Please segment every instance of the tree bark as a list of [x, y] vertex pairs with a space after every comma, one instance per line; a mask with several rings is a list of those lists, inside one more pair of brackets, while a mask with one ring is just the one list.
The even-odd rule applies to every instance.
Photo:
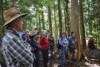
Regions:
[[[0, 0], [0, 39], [1, 39], [2, 36], [4, 31], [2, 28], [2, 27], [4, 23], [3, 10], [3, 0]], [[1, 41], [2, 40], [0, 40], [0, 41]]]
[[64, 10], [64, 16], [65, 28], [66, 33], [67, 31], [67, 17], [66, 6], [66, 2], [64, 0], [63, 2], [64, 6], [63, 4]]
[[87, 0], [88, 8], [88, 17], [89, 21], [88, 19], [89, 30], [89, 34], [92, 35], [92, 26], [91, 19], [90, 16], [91, 18], [90, 14], [91, 10], [90, 12], [90, 6], [91, 8], [89, 0]]
[[55, 28], [55, 38], [57, 41], [58, 37], [58, 33], [57, 22], [56, 11], [57, 13], [55, 2], [54, 0], [54, 16]]
[[49, 4], [48, 7], [48, 15], [49, 25], [49, 29], [52, 33], [52, 26], [51, 15], [51, 8]]
[[70, 35], [70, 28], [69, 17], [69, 13], [68, 6], [69, 0], [65, 0], [65, 27], [69, 37]]
[[2, 53], [2, 49], [1, 51], [2, 47], [2, 42], [1, 44], [2, 39], [1, 41], [3, 34], [4, 36], [4, 31], [3, 27], [2, 27], [4, 23], [3, 10], [3, 0], [0, 0], [0, 57], [1, 63], [2, 65], [4, 63], [4, 59]]
[[58, 9], [59, 21], [59, 35], [61, 35], [62, 31], [62, 17], [60, 4], [61, 0], [58, 0]]
[[71, 31], [74, 31], [76, 34], [77, 43], [76, 46], [77, 44], [78, 54], [78, 60], [80, 60], [80, 56], [81, 54], [80, 49], [81, 51], [80, 46], [80, 39], [79, 26], [79, 15], [78, 4], [78, 0], [71, 0]]
[[39, 21], [38, 24], [39, 22], [38, 26], [39, 24], [38, 29], [41, 34], [41, 16], [39, 14], [38, 18], [39, 16]]
[[83, 59], [84, 57], [84, 52], [86, 48], [86, 43], [85, 34], [85, 30], [83, 17], [83, 4], [82, 6], [83, 0], [81, 0], [79, 1], [80, 11], [80, 27], [81, 39], [81, 46], [82, 44], [81, 49]]
[[44, 12], [42, 10], [42, 22], [43, 30], [45, 30], [44, 18]]
[[[99, 33], [98, 31], [100, 31], [100, 4], [100, 0], [97, 0], [97, 5], [98, 17], [99, 19], [97, 24], [98, 26], [97, 25], [97, 33], [100, 34], [100, 32]], [[100, 42], [99, 43], [100, 37], [100, 35], [98, 35], [97, 38], [98, 42], [97, 40], [98, 46]]]

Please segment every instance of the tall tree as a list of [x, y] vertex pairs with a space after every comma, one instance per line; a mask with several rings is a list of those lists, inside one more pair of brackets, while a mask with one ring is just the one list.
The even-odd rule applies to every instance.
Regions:
[[41, 27], [42, 29], [41, 24], [41, 17], [42, 16], [38, 15], [39, 20], [38, 23], [38, 29], [41, 34]]
[[68, 6], [69, 0], [65, 0], [65, 28], [68, 33], [68, 36], [70, 36], [70, 29], [69, 16], [69, 10]]
[[52, 26], [51, 15], [51, 8], [49, 4], [48, 7], [48, 15], [49, 25], [49, 29], [52, 33]]
[[[3, 12], [3, 0], [0, 0], [0, 39], [2, 35], [3, 34], [3, 30], [2, 27], [4, 23]], [[2, 40], [0, 40], [0, 41], [1, 41]]]
[[45, 30], [44, 18], [44, 12], [42, 10], [42, 22], [43, 30]]
[[58, 37], [58, 32], [57, 23], [57, 19], [56, 12], [57, 12], [56, 8], [57, 10], [55, 2], [56, 0], [53, 1], [54, 7], [54, 16], [55, 28], [55, 38], [57, 41]]
[[[4, 24], [3, 11], [3, 0], [0, 0], [0, 49], [2, 49], [1, 40], [1, 39], [4, 34], [3, 32], [4, 32], [2, 28], [3, 24]], [[0, 64], [4, 63], [4, 60], [2, 54], [2, 50], [0, 50]]]
[[[100, 33], [100, 0], [97, 0], [97, 10], [99, 21], [98, 19], [97, 26], [98, 24], [97, 28], [97, 31], [99, 35]], [[97, 41], [100, 45], [100, 35], [97, 36], [98, 41]]]
[[62, 19], [61, 8], [60, 6], [61, 0], [58, 0], [58, 9], [59, 21], [59, 32], [60, 36], [62, 32]]
[[81, 46], [82, 44], [81, 48], [82, 56], [84, 56], [84, 52], [86, 47], [86, 43], [85, 34], [85, 30], [83, 17], [83, 7], [82, 3], [83, 5], [83, 0], [79, 0], [80, 13], [80, 27], [81, 39]]
[[64, 17], [65, 27], [65, 31], [67, 31], [67, 27], [66, 18], [67, 17], [66, 12], [66, 8], [65, 3], [66, 5], [65, 1], [63, 1], [64, 13]]
[[89, 0], [87, 0], [88, 8], [88, 20], [89, 30], [89, 34], [93, 35], [92, 34], [92, 27], [91, 14], [91, 9], [90, 11], [91, 5], [91, 1]]
[[78, 59], [80, 59], [81, 52], [80, 51], [80, 40], [79, 27], [79, 15], [78, 4], [78, 0], [71, 0], [71, 16], [70, 14], [71, 18], [71, 31], [74, 31], [76, 34], [77, 43], [78, 49]]

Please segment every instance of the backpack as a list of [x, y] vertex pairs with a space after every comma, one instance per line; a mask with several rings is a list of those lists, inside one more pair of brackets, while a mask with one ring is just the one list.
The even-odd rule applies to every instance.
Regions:
[[58, 38], [57, 47], [59, 50], [60, 50], [62, 46], [61, 45], [59, 42], [59, 40]]

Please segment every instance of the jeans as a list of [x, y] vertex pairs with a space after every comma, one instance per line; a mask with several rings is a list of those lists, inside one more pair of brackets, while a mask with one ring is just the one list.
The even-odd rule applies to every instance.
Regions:
[[42, 50], [42, 54], [44, 63], [44, 67], [48, 67], [47, 63], [48, 65], [48, 49], [42, 49], [41, 52]]
[[65, 62], [67, 53], [67, 51], [65, 47], [61, 47], [61, 67], [64, 67]]

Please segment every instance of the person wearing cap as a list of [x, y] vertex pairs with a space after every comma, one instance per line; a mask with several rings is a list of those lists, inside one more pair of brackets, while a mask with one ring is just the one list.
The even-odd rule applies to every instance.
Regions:
[[42, 36], [40, 38], [40, 43], [42, 55], [44, 64], [44, 67], [48, 67], [48, 39], [47, 38], [48, 32], [45, 30], [42, 31]]
[[33, 66], [35, 67], [39, 67], [39, 54], [40, 46], [38, 42], [38, 40], [39, 32], [34, 32], [30, 35], [30, 39], [29, 44], [31, 45], [33, 54], [35, 54], [35, 57], [37, 58], [35, 58]]
[[24, 41], [20, 38], [20, 34], [19, 36], [18, 32], [22, 31], [23, 25], [22, 16], [23, 18], [26, 14], [25, 13], [23, 14], [18, 11], [15, 7], [12, 7], [4, 12], [4, 16], [5, 22], [3, 26], [4, 28], [5, 26], [6, 30], [4, 37], [2, 39], [2, 48], [3, 54], [6, 64], [7, 67], [33, 67], [33, 63], [34, 59], [32, 52], [25, 47], [30, 44], [23, 42]]

